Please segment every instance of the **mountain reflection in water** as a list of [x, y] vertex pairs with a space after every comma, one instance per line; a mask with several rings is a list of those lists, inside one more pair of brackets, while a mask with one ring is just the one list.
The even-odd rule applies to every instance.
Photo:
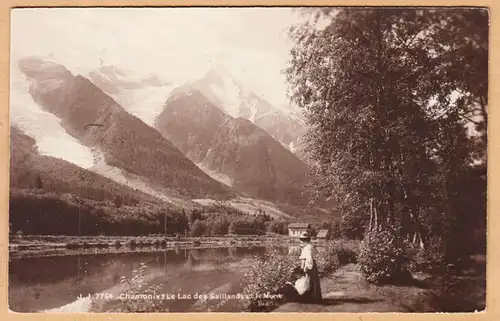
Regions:
[[[137, 252], [133, 253], [57, 256], [49, 257], [12, 258], [9, 263], [9, 309], [16, 312], [37, 312], [61, 307], [76, 301], [80, 295], [87, 295], [101, 292], [119, 285], [121, 277], [128, 277], [132, 275], [132, 271], [138, 268], [141, 263], [145, 263], [147, 267], [146, 273], [154, 277], [155, 282], [162, 283], [167, 283], [172, 291], [182, 291], [186, 293], [201, 291], [205, 291], [209, 288], [216, 288], [228, 283], [237, 283], [245, 272], [251, 265], [257, 256], [262, 256], [266, 251], [265, 247], [233, 247], [212, 249], [172, 250], [144, 253]], [[284, 254], [289, 251], [285, 247]]]

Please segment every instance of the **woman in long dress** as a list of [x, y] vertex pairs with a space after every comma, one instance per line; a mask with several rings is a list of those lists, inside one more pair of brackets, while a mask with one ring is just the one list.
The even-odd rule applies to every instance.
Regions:
[[300, 262], [300, 267], [309, 278], [310, 279], [309, 288], [305, 293], [300, 296], [300, 301], [314, 302], [318, 302], [322, 300], [321, 288], [319, 275], [316, 262], [313, 256], [314, 252], [314, 248], [311, 243], [311, 239], [309, 234], [306, 232], [299, 237], [302, 247], [301, 254], [299, 258]]

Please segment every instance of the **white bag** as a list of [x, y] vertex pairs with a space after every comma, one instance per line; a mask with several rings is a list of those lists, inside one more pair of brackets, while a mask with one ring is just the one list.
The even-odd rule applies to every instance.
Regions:
[[301, 277], [295, 282], [295, 287], [297, 291], [300, 295], [303, 295], [308, 289], [309, 291], [310, 283], [310, 277], [307, 275], [305, 275]]

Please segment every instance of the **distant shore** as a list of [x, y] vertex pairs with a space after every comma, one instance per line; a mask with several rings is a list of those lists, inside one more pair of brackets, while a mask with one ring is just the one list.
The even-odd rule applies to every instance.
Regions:
[[166, 250], [179, 250], [234, 247], [245, 247], [266, 246], [280, 244], [287, 245], [291, 245], [297, 242], [297, 240], [286, 235], [250, 235], [233, 235], [214, 237], [137, 236], [64, 236], [42, 235], [28, 235], [24, 236], [14, 236], [9, 239], [9, 254], [10, 258], [37, 256], [47, 256], [108, 253], [151, 252]]

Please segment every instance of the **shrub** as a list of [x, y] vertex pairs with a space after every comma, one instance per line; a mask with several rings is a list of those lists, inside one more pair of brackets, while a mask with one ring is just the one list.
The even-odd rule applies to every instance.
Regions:
[[256, 297], [265, 293], [274, 293], [289, 280], [291, 271], [298, 263], [297, 257], [288, 255], [283, 255], [278, 248], [271, 248], [266, 255], [258, 259], [244, 276], [243, 281], [243, 294], [246, 296], [251, 296], [255, 297], [250, 300], [248, 307], [250, 311], [257, 311], [264, 308], [269, 308], [270, 304], [269, 299], [265, 299]]
[[115, 247], [119, 248], [120, 246], [121, 248], [121, 242], [118, 240], [116, 240], [115, 243]]
[[353, 240], [341, 239], [332, 241], [334, 250], [337, 254], [340, 265], [345, 265], [351, 263], [357, 263], [359, 253], [360, 243], [359, 241]]
[[443, 252], [437, 244], [431, 242], [431, 243], [427, 249], [423, 249], [419, 247], [412, 244], [408, 244], [406, 252], [409, 259], [409, 267], [411, 271], [417, 272], [440, 273], [445, 272], [446, 268], [446, 264], [445, 257]]
[[407, 277], [408, 273], [405, 269], [407, 260], [403, 250], [402, 244], [396, 236], [397, 234], [390, 230], [379, 231], [375, 230], [367, 233], [361, 243], [361, 247], [358, 259], [358, 264], [360, 271], [367, 281], [375, 284], [398, 283]]
[[137, 246], [137, 242], [133, 239], [128, 242], [129, 247], [132, 247], [133, 248]]
[[317, 265], [319, 276], [323, 276], [332, 272], [337, 269], [340, 265], [339, 259], [338, 257], [337, 248], [336, 244], [332, 242], [329, 242], [318, 248], [316, 253], [315, 258]]

